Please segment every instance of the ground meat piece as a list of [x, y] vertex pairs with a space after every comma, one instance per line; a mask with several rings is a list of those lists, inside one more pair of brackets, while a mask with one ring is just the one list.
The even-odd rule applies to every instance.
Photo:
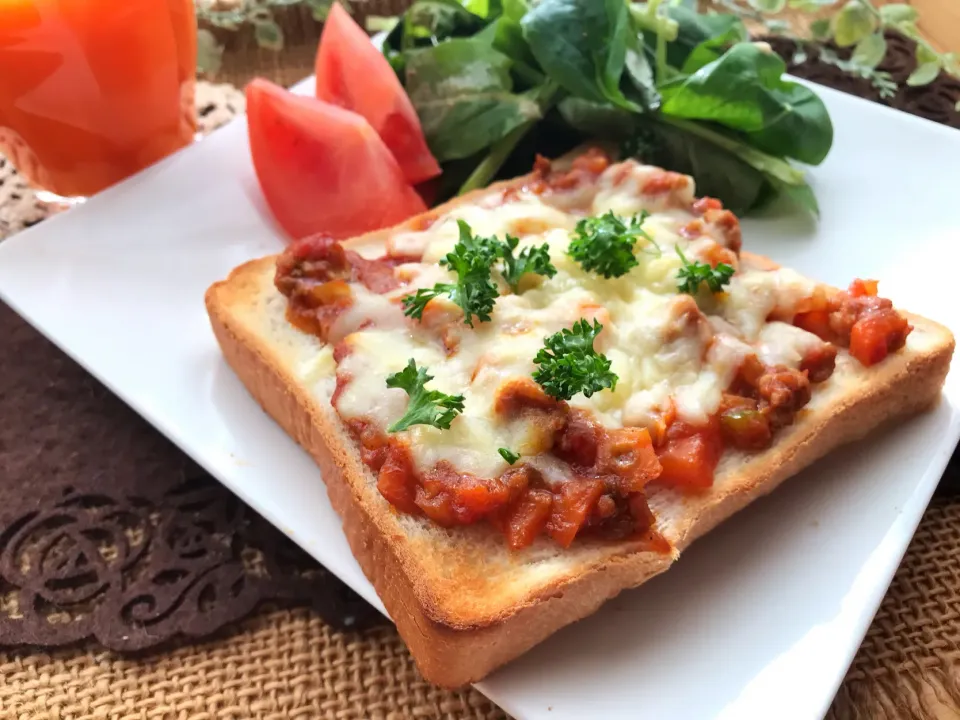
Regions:
[[364, 258], [354, 251], [345, 249], [339, 241], [324, 235], [317, 235], [293, 242], [278, 259], [274, 283], [280, 292], [290, 298], [303, 294], [304, 288], [333, 281], [357, 282], [364, 285], [373, 292], [382, 294], [400, 286], [393, 272], [396, 265], [411, 261], [408, 257], [385, 257], [374, 259]]
[[597, 453], [601, 438], [601, 429], [599, 425], [591, 420], [583, 412], [571, 411], [566, 425], [561, 432], [559, 439], [554, 451], [557, 456], [571, 464], [583, 468], [592, 468], [597, 460]]
[[761, 405], [761, 409], [767, 416], [773, 429], [784, 427], [792, 423], [796, 412], [808, 403], [811, 397], [810, 382], [806, 373], [781, 366], [773, 368], [767, 368], [766, 372], [757, 380], [756, 389]]
[[587, 182], [593, 181], [611, 165], [610, 157], [600, 148], [592, 147], [574, 159], [569, 169], [564, 171], [555, 171], [550, 161], [538, 155], [534, 165], [534, 174], [537, 181], [530, 187], [535, 192], [543, 192], [547, 190], [572, 190]]
[[534, 381], [528, 378], [516, 378], [506, 382], [498, 388], [494, 403], [495, 412], [506, 417], [515, 417], [525, 410], [530, 409], [545, 411], [553, 411], [562, 409], [562, 403], [544, 392], [542, 388]]
[[726, 245], [734, 254], [739, 254], [742, 246], [742, 234], [740, 224], [738, 219], [733, 213], [728, 210], [720, 209], [708, 209], [703, 216], [704, 221], [717, 227], [723, 236]]
[[655, 173], [646, 179], [641, 189], [642, 193], [648, 195], [664, 194], [686, 188], [690, 184], [690, 179], [685, 175], [671, 171], [662, 170]]
[[530, 471], [524, 466], [508, 470], [499, 478], [483, 478], [457, 471], [449, 462], [441, 461], [432, 469], [422, 474], [420, 485], [416, 488], [415, 503], [431, 520], [444, 527], [474, 523], [504, 509], [525, 491], [530, 480]]
[[278, 257], [275, 278], [275, 285], [282, 294], [289, 297], [297, 293], [306, 280], [315, 283], [323, 283], [333, 280], [347, 280], [350, 274], [347, 254], [340, 242], [326, 235], [315, 235], [294, 242]]
[[[891, 300], [877, 296], [878, 284], [875, 280], [853, 280], [847, 291], [836, 292], [829, 296], [821, 290], [799, 304], [793, 320], [794, 324], [817, 335], [822, 339], [849, 348], [850, 354], [865, 366], [870, 366], [882, 360], [905, 345], [907, 337], [913, 329], [906, 318], [894, 309]], [[811, 379], [817, 381], [815, 374], [811, 370]]]
[[831, 376], [835, 368], [837, 353], [837, 349], [833, 344], [823, 343], [805, 354], [800, 365], [800, 370], [807, 373], [810, 382], [815, 383], [823, 382]]
[[772, 440], [772, 431], [768, 417], [760, 410], [748, 407], [734, 407], [721, 412], [720, 421], [722, 433], [725, 440], [736, 448], [744, 450], [760, 450], [769, 447]]
[[887, 309], [892, 309], [892, 302], [888, 299], [875, 296], [852, 296], [846, 293], [842, 293], [837, 298], [838, 306], [830, 313], [829, 322], [831, 331], [836, 335], [838, 342], [844, 346], [849, 346], [852, 328], [862, 316]]
[[661, 469], [649, 432], [644, 428], [603, 429], [596, 459], [596, 466], [599, 472], [619, 478], [618, 489], [623, 496], [633, 492], [642, 492], [646, 484], [660, 475]]
[[704, 197], [698, 198], [692, 203], [691, 210], [694, 214], [703, 216], [708, 210], [722, 210], [723, 208], [722, 202], [718, 199], [706, 196]]

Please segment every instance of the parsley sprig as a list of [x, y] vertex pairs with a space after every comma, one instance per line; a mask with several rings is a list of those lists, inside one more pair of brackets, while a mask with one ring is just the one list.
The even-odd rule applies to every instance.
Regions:
[[567, 252], [584, 270], [596, 272], [605, 278], [620, 277], [639, 264], [634, 251], [638, 238], [644, 238], [656, 248], [656, 244], [653, 239], [642, 227], [649, 214], [646, 210], [628, 220], [609, 211], [601, 216], [581, 219], [577, 224]]
[[510, 465], [515, 464], [521, 457], [519, 453], [516, 453], [507, 448], [502, 447], [498, 449], [498, 452], [503, 459]]
[[552, 397], [563, 400], [568, 400], [578, 393], [582, 393], [587, 397], [605, 388], [615, 389], [618, 378], [611, 370], [611, 361], [603, 354], [596, 352], [592, 344], [604, 326], [595, 320], [592, 326], [586, 319], [580, 319], [569, 329], [564, 329], [546, 338], [543, 347], [533, 360], [539, 367], [533, 374], [534, 380]]
[[534, 273], [550, 278], [556, 276], [557, 270], [550, 260], [549, 253], [549, 246], [545, 243], [539, 246], [524, 248], [515, 258], [514, 254], [519, 242], [518, 238], [507, 234], [506, 241], [501, 243], [504, 266], [502, 272], [503, 277], [514, 293], [517, 292], [521, 277], [527, 273]]
[[434, 378], [427, 373], [426, 369], [417, 367], [415, 360], [411, 358], [404, 369], [389, 376], [386, 381], [387, 388], [400, 388], [407, 392], [409, 399], [407, 411], [401, 418], [388, 428], [388, 432], [398, 432], [417, 424], [423, 424], [448, 430], [453, 420], [464, 408], [464, 395], [450, 395], [434, 390], [427, 390], [424, 385]]
[[677, 245], [676, 250], [683, 264], [678, 273], [677, 280], [677, 287], [679, 292], [695, 295], [699, 292], [701, 284], [705, 282], [712, 293], [720, 292], [725, 285], [729, 283], [734, 271], [733, 267], [725, 263], [719, 263], [715, 268], [705, 263], [698, 261], [691, 262], [686, 258], [681, 249]]
[[475, 236], [466, 222], [458, 219], [459, 239], [452, 251], [439, 262], [457, 274], [457, 283], [437, 283], [431, 288], [420, 288], [416, 293], [402, 297], [403, 314], [420, 320], [427, 304], [438, 295], [446, 295], [463, 310], [465, 323], [472, 328], [474, 315], [480, 321], [489, 321], [491, 312], [499, 292], [491, 277], [491, 266], [500, 253], [497, 239]]
[[513, 291], [517, 291], [520, 279], [525, 273], [532, 272], [552, 278], [557, 272], [549, 258], [548, 245], [526, 248], [514, 257], [519, 240], [508, 234], [504, 242], [495, 237], [483, 237], [474, 235], [469, 225], [463, 220], [458, 220], [459, 239], [453, 250], [440, 260], [440, 265], [447, 267], [457, 275], [457, 283], [437, 283], [431, 288], [420, 288], [415, 293], [402, 297], [403, 314], [420, 320], [427, 304], [436, 297], [446, 295], [464, 311], [464, 323], [474, 328], [474, 316], [481, 322], [488, 321], [499, 293], [498, 289], [492, 278], [492, 271], [497, 260], [504, 259], [503, 276]]

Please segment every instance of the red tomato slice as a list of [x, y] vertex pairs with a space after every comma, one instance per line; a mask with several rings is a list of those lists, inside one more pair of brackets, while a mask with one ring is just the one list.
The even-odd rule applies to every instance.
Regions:
[[429, 150], [416, 112], [393, 69], [360, 26], [356, 24], [345, 10], [337, 3], [332, 7], [323, 29], [315, 65], [317, 98], [359, 113], [367, 119], [396, 158], [408, 182], [416, 184], [440, 174], [441, 169]]
[[342, 238], [393, 225], [426, 210], [425, 204], [404, 177], [395, 159], [367, 121], [359, 115], [309, 97], [298, 96], [259, 77], [246, 87], [249, 141], [255, 170], [266, 200], [277, 221], [288, 234], [296, 239], [319, 233]]

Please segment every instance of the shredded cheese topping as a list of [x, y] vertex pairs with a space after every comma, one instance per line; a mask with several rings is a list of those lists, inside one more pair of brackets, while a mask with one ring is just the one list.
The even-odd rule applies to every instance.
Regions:
[[[419, 424], [402, 432], [419, 467], [428, 468], [445, 459], [460, 471], [496, 478], [507, 466], [496, 450], [503, 446], [530, 458], [547, 450], [550, 439], [524, 418], [506, 419], [493, 412], [498, 389], [514, 378], [530, 378], [535, 369], [533, 361], [545, 338], [584, 317], [604, 325], [594, 347], [608, 356], [619, 379], [614, 390], [603, 390], [588, 398], [577, 394], [569, 404], [588, 411], [606, 427], [649, 426], [672, 400], [679, 419], [699, 424], [715, 413], [745, 356], [754, 352], [765, 363], [797, 368], [808, 348], [822, 342], [816, 336], [783, 322], [768, 322], [770, 316], [789, 320], [797, 301], [812, 294], [815, 284], [790, 270], [761, 270], [741, 265], [723, 294], [696, 298], [677, 292], [677, 275], [682, 265], [676, 247], [690, 260], [709, 261], [710, 253], [727, 244], [723, 230], [703, 221], [699, 236], [682, 230], [699, 217], [689, 211], [695, 195], [691, 178], [681, 188], [644, 195], [644, 182], [663, 170], [632, 163], [610, 166], [590, 188], [542, 195], [523, 191], [506, 203], [498, 190], [472, 204], [455, 207], [424, 231], [396, 233], [387, 244], [391, 255], [422, 256], [422, 262], [399, 265], [394, 272], [405, 286], [381, 296], [353, 283], [354, 305], [338, 319], [331, 340], [344, 339], [350, 351], [339, 363], [338, 374], [347, 380], [337, 400], [337, 409], [344, 419], [365, 419], [385, 429], [404, 414], [408, 397], [401, 389], [387, 389], [386, 377], [401, 370], [411, 357], [434, 376], [430, 388], [465, 397], [465, 408], [447, 431]], [[547, 243], [557, 273], [552, 279], [527, 274], [516, 295], [503, 283], [490, 321], [465, 326], [460, 309], [443, 296], [430, 301], [420, 322], [403, 316], [400, 297], [455, 277], [437, 262], [452, 249], [458, 238], [457, 219], [466, 221], [476, 235], [518, 236], [522, 248]], [[635, 251], [639, 264], [622, 277], [607, 279], [582, 269], [566, 252], [576, 221], [585, 216], [612, 211], [628, 218], [646, 209], [650, 214], [643, 226], [660, 250], [640, 237]], [[363, 254], [374, 254], [374, 249], [356, 248]]]

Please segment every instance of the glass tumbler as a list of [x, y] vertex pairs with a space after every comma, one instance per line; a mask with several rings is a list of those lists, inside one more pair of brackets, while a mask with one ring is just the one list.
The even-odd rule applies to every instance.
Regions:
[[0, 150], [33, 185], [63, 199], [87, 197], [146, 167], [192, 141], [196, 131], [194, 89], [196, 66], [196, 24], [193, 0], [0, 0]]

